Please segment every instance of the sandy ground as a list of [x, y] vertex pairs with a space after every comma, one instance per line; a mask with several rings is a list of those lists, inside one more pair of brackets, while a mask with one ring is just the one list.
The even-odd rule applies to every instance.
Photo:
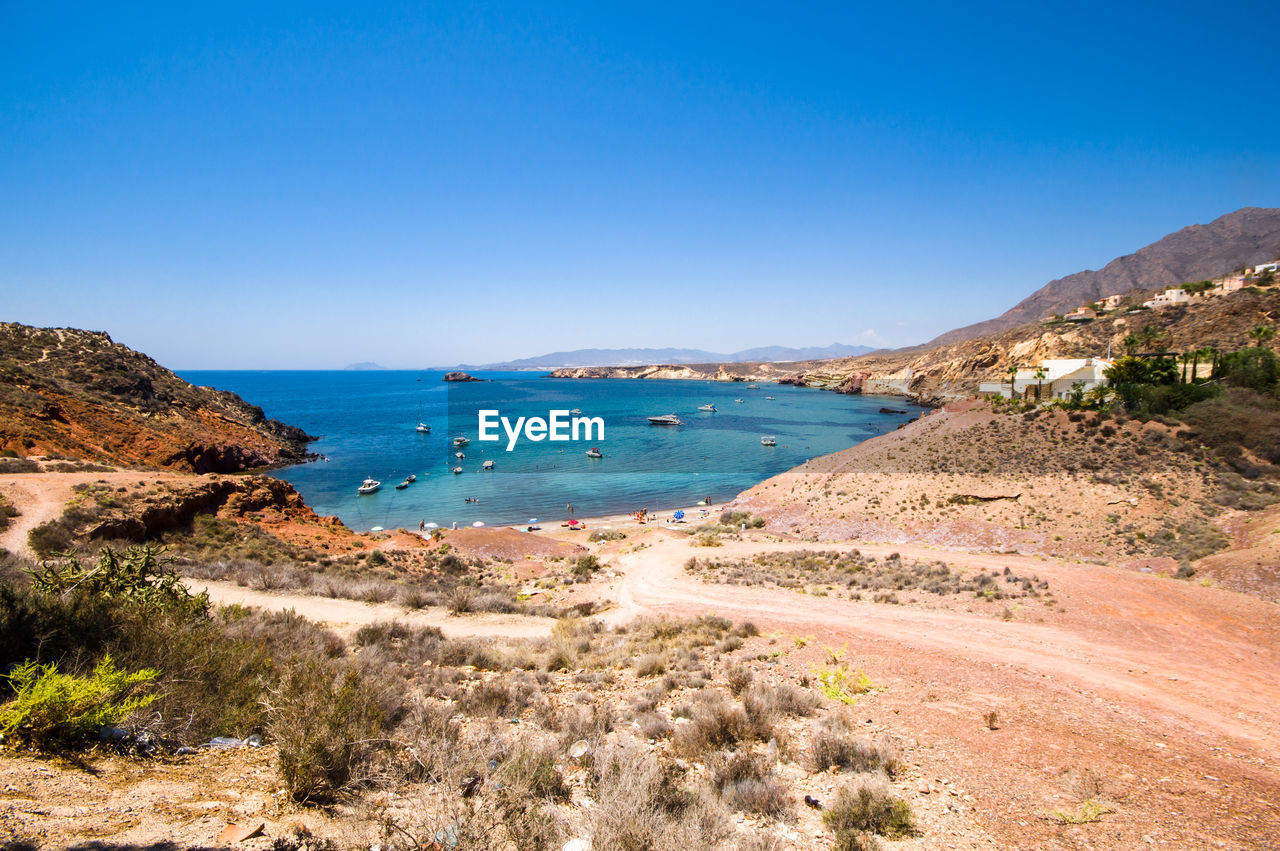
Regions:
[[[881, 687], [858, 701], [856, 711], [872, 729], [890, 730], [905, 743], [916, 807], [933, 814], [928, 832], [909, 847], [1130, 848], [1280, 848], [1280, 620], [1275, 603], [1230, 590], [1068, 559], [952, 550], [918, 544], [800, 543], [757, 531], [717, 548], [696, 547], [685, 531], [698, 523], [694, 509], [692, 522], [683, 526], [638, 525], [629, 517], [587, 519], [590, 530], [610, 526], [628, 534], [627, 539], [591, 547], [610, 568], [594, 592], [618, 605], [599, 617], [612, 624], [645, 614], [697, 615], [709, 612], [754, 622], [777, 641], [779, 670], [797, 678], [812, 673], [832, 647]], [[1059, 606], [1015, 606], [1008, 621], [989, 603], [891, 605], [815, 596], [779, 589], [703, 583], [682, 568], [690, 557], [728, 559], [770, 550], [856, 548], [867, 554], [945, 561], [958, 568], [1010, 569], [1047, 579]], [[490, 615], [451, 617], [440, 611], [408, 612], [393, 605], [259, 592], [223, 583], [207, 583], [214, 600], [278, 609], [291, 608], [345, 632], [372, 621], [394, 618], [441, 627], [449, 635], [545, 636], [550, 620]], [[42, 484], [27, 476], [5, 477], [0, 486], [24, 513], [4, 541], [22, 541], [27, 527], [57, 514], [76, 481], [138, 474], [68, 474]], [[1055, 809], [1073, 813], [1085, 798], [1100, 800], [1113, 811], [1092, 824], [1059, 824], [1047, 815]], [[585, 544], [585, 535], [556, 526], [522, 537]], [[1275, 539], [1269, 515], [1264, 528], [1241, 532], [1241, 542], [1255, 548]], [[997, 729], [989, 729], [982, 716], [997, 712]]]

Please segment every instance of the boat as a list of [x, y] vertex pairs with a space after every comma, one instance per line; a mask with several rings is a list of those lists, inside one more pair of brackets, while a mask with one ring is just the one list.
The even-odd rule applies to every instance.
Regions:
[[454, 438], [452, 442], [455, 447], [459, 447], [464, 446], [470, 443], [469, 438], [463, 436], [459, 436]]
[[460, 460], [465, 459], [465, 453], [460, 451], [454, 453], [455, 457]]
[[593, 447], [586, 452], [586, 455], [591, 458], [603, 458], [603, 453], [597, 448]]
[[762, 446], [776, 446], [776, 437], [772, 436], [762, 436], [760, 440]]
[[714, 404], [710, 403], [698, 406], [698, 411], [709, 412], [716, 412], [716, 408]]
[[460, 466], [456, 466], [452, 468], [452, 473], [456, 475], [463, 473], [463, 468]]
[[493, 470], [495, 467], [495, 462], [492, 460], [487, 460], [483, 462], [482, 467], [483, 470]]
[[430, 426], [425, 424], [426, 423], [419, 422], [415, 428], [418, 433], [426, 434], [430, 434]]
[[403, 490], [409, 487], [410, 482], [406, 480], [394, 486], [398, 490]]
[[748, 384], [746, 389], [760, 389], [758, 384]]
[[577, 408], [573, 408], [569, 413], [573, 415], [578, 415], [582, 414], [582, 413], [581, 409]]
[[412, 483], [416, 481], [416, 474], [411, 474], [406, 477], [404, 481], [408, 483]]
[[776, 397], [771, 396], [767, 396], [766, 395], [765, 400], [775, 400]]
[[745, 400], [741, 398], [737, 398], [733, 401], [736, 403], [740, 403], [738, 404], [744, 403]]
[[680, 426], [684, 424], [675, 413], [665, 415], [651, 416], [647, 418], [650, 424], [659, 425], [671, 425]]
[[380, 481], [369, 478], [366, 478], [363, 482], [357, 489], [357, 494], [370, 494], [375, 492], [380, 489], [381, 485]]

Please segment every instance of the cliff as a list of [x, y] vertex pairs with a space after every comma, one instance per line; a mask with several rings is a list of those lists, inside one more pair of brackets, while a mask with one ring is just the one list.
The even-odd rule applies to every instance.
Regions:
[[229, 472], [301, 462], [309, 458], [305, 445], [314, 439], [299, 429], [265, 417], [263, 411], [232, 393], [193, 386], [145, 355], [112, 341], [106, 333], [60, 328], [35, 328], [15, 323], [0, 323], [0, 448], [22, 456], [55, 454], [90, 461], [171, 469], [198, 473]]

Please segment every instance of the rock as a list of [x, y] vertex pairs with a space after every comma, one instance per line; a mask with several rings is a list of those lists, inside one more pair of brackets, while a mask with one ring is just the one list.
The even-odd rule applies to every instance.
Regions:
[[239, 843], [262, 834], [265, 829], [265, 823], [261, 823], [246, 825], [228, 824], [219, 834], [216, 841], [223, 844]]
[[469, 382], [482, 380], [472, 376], [465, 372], [459, 371], [447, 372], [443, 377], [441, 381], [448, 382]]

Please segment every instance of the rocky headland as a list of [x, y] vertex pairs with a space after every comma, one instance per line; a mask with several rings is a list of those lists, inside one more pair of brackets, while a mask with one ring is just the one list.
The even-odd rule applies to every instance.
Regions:
[[314, 438], [297, 428], [266, 417], [261, 409], [228, 392], [193, 386], [145, 355], [115, 342], [105, 333], [63, 328], [36, 328], [15, 323], [0, 323], [0, 450], [12, 456], [63, 456], [85, 461], [205, 473], [226, 473], [307, 461], [307, 445]]

